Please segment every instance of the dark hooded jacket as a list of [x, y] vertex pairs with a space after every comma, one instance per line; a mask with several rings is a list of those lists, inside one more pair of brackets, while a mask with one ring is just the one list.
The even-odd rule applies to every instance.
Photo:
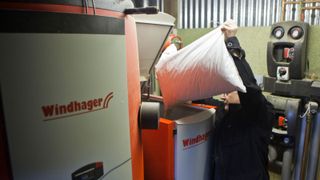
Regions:
[[213, 158], [213, 173], [214, 180], [268, 180], [269, 176], [267, 167], [268, 163], [268, 146], [271, 134], [273, 113], [272, 112], [273, 106], [267, 101], [258, 85], [251, 69], [245, 58], [245, 52], [241, 48], [238, 40], [235, 36], [226, 40], [226, 45], [229, 52], [233, 58], [242, 80], [246, 88], [247, 93], [238, 92], [240, 100], [240, 105], [229, 105], [229, 110], [221, 119], [217, 121], [213, 134], [213, 143], [214, 147]]

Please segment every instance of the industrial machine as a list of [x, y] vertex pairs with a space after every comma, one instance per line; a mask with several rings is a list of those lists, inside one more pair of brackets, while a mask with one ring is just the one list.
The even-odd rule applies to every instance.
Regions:
[[[211, 106], [198, 106], [194, 104], [186, 104], [178, 106], [165, 113], [162, 102], [161, 105], [159, 127], [157, 130], [150, 130], [146, 129], [142, 130], [142, 138], [144, 150], [145, 175], [146, 179], [152, 179], [161, 180], [163, 179], [170, 180], [174, 179], [179, 180], [190, 180], [199, 179], [208, 180], [212, 179], [211, 174], [211, 146], [212, 141], [211, 134], [215, 118], [215, 109]], [[147, 100], [155, 102], [161, 102], [161, 97], [152, 96]]]
[[306, 54], [308, 31], [308, 24], [302, 22], [288, 21], [273, 24], [271, 28], [270, 39], [268, 43], [267, 56], [268, 76], [264, 76], [264, 91], [271, 93], [265, 97], [274, 105], [274, 125], [272, 130], [271, 143], [269, 150], [270, 169], [280, 172], [282, 180], [298, 180], [302, 179], [313, 180], [317, 179], [320, 144], [318, 140], [320, 136], [319, 116], [320, 112], [318, 107], [320, 94], [320, 81], [305, 78], [305, 75], [308, 71], [308, 63]]
[[[194, 176], [209, 180], [208, 172], [209, 164], [206, 160], [209, 154], [210, 132], [214, 118], [214, 109], [205, 108], [188, 105], [180, 107], [169, 114], [164, 115], [161, 98], [152, 100], [148, 98], [142, 101], [141, 89], [148, 81], [152, 69], [160, 55], [162, 48], [174, 25], [174, 18], [151, 7], [143, 8], [134, 8], [131, 1], [84, 1], [80, 0], [70, 1], [18, 1], [0, 1], [0, 13], [3, 21], [0, 36], [1, 59], [0, 66], [0, 179], [6, 180], [33, 179], [71, 179], [75, 180], [108, 179], [134, 180], [155, 179], [155, 174], [149, 176], [149, 168], [156, 164], [152, 146], [156, 143], [147, 129], [158, 129], [153, 132], [161, 132], [168, 121], [172, 129], [165, 134], [169, 138], [159, 137], [161, 142], [168, 147], [167, 160], [160, 167], [169, 167], [161, 174], [169, 174], [168, 179], [198, 179]], [[185, 161], [198, 162], [188, 165]], [[193, 172], [186, 173], [190, 168], [194, 168]], [[195, 165], [202, 168], [196, 170]]]
[[[0, 179], [4, 180], [11, 179], [62, 179], [86, 180], [93, 179], [133, 179], [140, 180], [144, 179], [144, 172], [143, 149], [141, 139], [141, 128], [157, 128], [159, 116], [159, 103], [141, 102], [140, 85], [139, 54], [137, 36], [137, 25], [134, 17], [127, 14], [142, 13], [158, 13], [156, 8], [134, 8], [131, 1], [58, 1], [0, 1], [0, 11], [2, 22], [0, 33], [1, 60], [0, 65], [0, 168]], [[172, 24], [165, 28], [167, 32], [163, 36], [159, 36], [164, 42]]]
[[[174, 108], [169, 111], [165, 111], [162, 101], [162, 97], [150, 94], [152, 90], [150, 82], [154, 66], [159, 58], [163, 50], [163, 45], [167, 42], [163, 37], [168, 37], [172, 31], [175, 19], [172, 17], [160, 12], [156, 18], [145, 14], [139, 14], [133, 15], [137, 25], [137, 33], [139, 50], [140, 70], [140, 75], [142, 98], [144, 103], [160, 103], [160, 119], [158, 123], [153, 122], [150, 120], [140, 125], [144, 128], [141, 135], [144, 154], [144, 158], [145, 178], [152, 180], [189, 180], [200, 179], [207, 180], [211, 179], [210, 174], [211, 165], [209, 160], [210, 156], [211, 132], [215, 118], [215, 109], [212, 107], [201, 107], [189, 104], [181, 105]], [[157, 116], [152, 112], [149, 113], [148, 109], [153, 109], [153, 106], [146, 106], [145, 116], [150, 117]], [[156, 123], [157, 127], [154, 126]]]
[[269, 76], [273, 77], [277, 77], [278, 80], [286, 81], [290, 79], [300, 79], [304, 78], [307, 66], [306, 55], [306, 49], [308, 34], [308, 24], [301, 22], [287, 22], [285, 23], [276, 23], [272, 25], [272, 31], [268, 45], [267, 55], [268, 71]]

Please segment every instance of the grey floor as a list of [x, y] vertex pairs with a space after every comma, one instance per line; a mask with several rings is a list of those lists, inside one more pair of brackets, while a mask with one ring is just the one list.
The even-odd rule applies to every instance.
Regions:
[[281, 180], [281, 175], [277, 174], [273, 172], [269, 172], [270, 178], [270, 180]]

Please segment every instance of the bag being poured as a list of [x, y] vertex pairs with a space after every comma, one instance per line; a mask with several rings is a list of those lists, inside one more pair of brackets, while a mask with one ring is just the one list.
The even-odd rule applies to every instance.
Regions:
[[242, 92], [246, 92], [246, 88], [243, 84], [233, 60], [233, 59], [226, 48], [224, 40], [224, 36], [220, 26], [178, 51], [177, 50], [173, 43], [163, 53], [155, 67], [157, 79], [159, 83], [163, 98], [165, 109], [170, 108], [176, 104], [185, 102], [191, 100], [197, 100], [211, 97], [222, 93], [226, 93], [237, 90]]

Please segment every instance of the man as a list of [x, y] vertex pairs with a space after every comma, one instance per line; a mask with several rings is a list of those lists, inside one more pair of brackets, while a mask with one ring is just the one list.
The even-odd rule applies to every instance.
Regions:
[[240, 46], [238, 39], [236, 38], [237, 26], [232, 19], [224, 23], [221, 29], [225, 36], [225, 40], [227, 48], [233, 59], [248, 93], [237, 92], [233, 92], [226, 95], [223, 98], [228, 107], [225, 114], [221, 120], [217, 122], [215, 129], [213, 133], [214, 138], [214, 148], [213, 159], [214, 169], [213, 174], [214, 180], [268, 180], [269, 176], [267, 167], [268, 163], [268, 146], [270, 139], [273, 115], [272, 110], [273, 106], [264, 97], [260, 88], [257, 84], [252, 71], [249, 65], [245, 59], [245, 52]]

